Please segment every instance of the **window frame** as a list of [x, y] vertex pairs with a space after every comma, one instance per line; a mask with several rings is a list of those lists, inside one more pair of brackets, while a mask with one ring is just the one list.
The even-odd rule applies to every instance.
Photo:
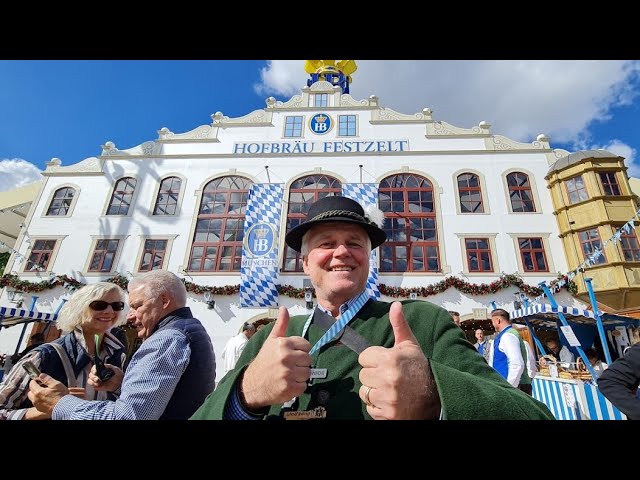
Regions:
[[[508, 233], [511, 238], [514, 250], [513, 254], [516, 259], [517, 265], [517, 273], [521, 276], [525, 277], [530, 276], [548, 276], [549, 273], [556, 271], [553, 259], [552, 250], [550, 246], [550, 239], [552, 234], [549, 232], [530, 232]], [[520, 249], [520, 238], [541, 238], [545, 258], [549, 272], [533, 271], [525, 270]]]
[[[338, 120], [337, 122], [338, 126], [337, 133], [337, 137], [348, 138], [359, 137], [358, 130], [358, 115], [354, 114], [343, 114], [338, 116]], [[346, 127], [347, 133], [343, 134], [342, 129], [343, 122], [342, 121], [343, 118], [346, 118]], [[353, 117], [353, 134], [350, 134], [350, 128], [349, 126], [351, 122], [349, 121], [350, 117]]]
[[[480, 172], [468, 169], [464, 169], [454, 173], [453, 178], [454, 189], [456, 193], [456, 209], [458, 214], [463, 215], [487, 215], [491, 213], [486, 192], [487, 192], [484, 175]], [[475, 175], [478, 179], [478, 188], [480, 192], [483, 209], [483, 212], [462, 212], [462, 206], [461, 193], [458, 181], [458, 177], [465, 175]]]
[[[139, 178], [134, 175], [126, 174], [116, 179], [111, 189], [111, 195], [107, 198], [103, 216], [114, 217], [128, 217], [132, 216], [136, 203], [138, 194], [140, 189], [139, 186]], [[131, 200], [128, 206], [127, 213], [125, 214], [120, 213], [116, 214], [112, 214], [108, 213], [116, 193], [116, 188], [119, 182], [126, 179], [131, 179], [135, 180], [136, 184], [132, 193], [131, 194]]]
[[[564, 188], [568, 205], [575, 205], [584, 202], [588, 201], [590, 198], [588, 189], [584, 178], [582, 174], [578, 174], [564, 180], [563, 181]], [[579, 178], [582, 183], [583, 187], [579, 188], [575, 185]], [[572, 194], [576, 194], [578, 198], [576, 201], [572, 201]], [[582, 198], [583, 195], [587, 198]]]
[[[640, 242], [637, 237], [635, 229], [632, 229], [629, 234], [622, 230], [619, 243], [620, 252], [622, 261], [627, 262], [640, 262]], [[632, 252], [632, 258], [635, 251], [637, 259], [626, 259], [626, 253], [628, 251]], [[634, 241], [635, 245], [630, 249], [625, 247], [625, 243], [629, 243], [630, 241]]]
[[[379, 272], [386, 274], [428, 274], [435, 275], [445, 273], [444, 257], [442, 248], [440, 206], [437, 198], [439, 190], [433, 180], [421, 173], [404, 171], [389, 174], [380, 180], [378, 187], [378, 205], [385, 215], [385, 223], [383, 228], [387, 234], [387, 240], [379, 249]], [[421, 231], [432, 229], [424, 227], [424, 221], [429, 220], [433, 221], [434, 240], [411, 241], [411, 224], [414, 219], [421, 219]], [[409, 199], [418, 193], [418, 201], [422, 203], [429, 200], [423, 200], [422, 195], [430, 193], [431, 197], [432, 211], [428, 213], [412, 213], [408, 206], [416, 201]], [[405, 241], [393, 241], [393, 221], [399, 218], [404, 219]], [[422, 261], [424, 268], [420, 270], [413, 270], [415, 248], [420, 248]], [[392, 178], [405, 176], [402, 182], [403, 187], [382, 187], [383, 182], [390, 183]], [[392, 268], [388, 270], [384, 269], [387, 258], [384, 254], [387, 249], [391, 249], [391, 262]], [[401, 213], [394, 207], [394, 203], [399, 203], [398, 192], [402, 192], [402, 201], [403, 209]], [[390, 209], [383, 208], [383, 202], [388, 201], [382, 197], [385, 192], [389, 192]], [[398, 258], [403, 258], [406, 262], [407, 270], [398, 269]], [[429, 269], [429, 261], [435, 257], [437, 264], [437, 270]], [[418, 186], [406, 186], [409, 177], [414, 177]], [[406, 248], [406, 257], [398, 257], [398, 253], [402, 248]], [[424, 183], [429, 183], [430, 187], [423, 187]], [[435, 256], [429, 253], [435, 248]]]
[[[39, 236], [30, 236], [30, 244], [18, 271], [22, 274], [32, 276], [34, 276], [51, 273], [61, 246], [63, 240], [69, 235], [41, 235]], [[37, 241], [55, 241], [55, 243], [48, 260], [46, 268], [43, 270], [27, 270], [27, 266]]]
[[[186, 252], [184, 271], [194, 274], [202, 275], [211, 274], [239, 274], [241, 270], [242, 252], [244, 229], [244, 222], [246, 215], [246, 210], [251, 186], [255, 184], [255, 180], [246, 175], [235, 172], [229, 172], [206, 181], [201, 189], [197, 192], [198, 200], [191, 231], [189, 247]], [[209, 228], [205, 236], [216, 233], [211, 229], [216, 221], [220, 221], [220, 229], [217, 241], [197, 241], [196, 236], [203, 233], [197, 229], [201, 222], [208, 222]], [[214, 189], [207, 191], [208, 186], [216, 182], [223, 183], [227, 178], [232, 183], [240, 179], [244, 180], [244, 189]], [[203, 213], [203, 208], [211, 202], [203, 202], [208, 194], [213, 206], [220, 203], [220, 195], [224, 195], [224, 213]], [[229, 231], [239, 232], [240, 240], [223, 240], [227, 229], [230, 225], [229, 221], [236, 221], [237, 228], [233, 228]], [[230, 206], [234, 204], [231, 195], [241, 194], [240, 203], [242, 214], [229, 214]], [[214, 269], [203, 270], [208, 258], [206, 254], [208, 248], [215, 248]], [[203, 254], [200, 258], [200, 269], [191, 269], [194, 253], [197, 248], [203, 248]], [[231, 258], [231, 269], [225, 269], [220, 268], [225, 258]], [[233, 248], [233, 254], [229, 257], [222, 256], [225, 248]], [[238, 269], [234, 268], [236, 258], [238, 262]]]
[[139, 270], [145, 253], [145, 245], [147, 240], [162, 240], [167, 241], [162, 264], [161, 269], [168, 269], [169, 261], [174, 240], [179, 235], [176, 234], [172, 235], [144, 235], [139, 237], [140, 241], [134, 265], [135, 271], [140, 273], [150, 271], [148, 270]]
[[[605, 170], [603, 171], [598, 171], [598, 177], [602, 190], [603, 196], [613, 196], [611, 197], [623, 196], [622, 189], [620, 183], [618, 179], [617, 171], [613, 170]], [[615, 187], [618, 191], [618, 193], [607, 193], [607, 188], [613, 186], [611, 185], [615, 185]], [[613, 183], [610, 181], [605, 182], [604, 176], [613, 176]]]
[[[283, 128], [283, 138], [304, 138], [305, 119], [305, 115], [288, 115], [284, 117]], [[292, 131], [290, 136], [287, 133], [289, 119], [299, 119], [301, 123], [299, 127], [299, 135], [295, 135], [296, 131], [295, 126], [297, 125], [293, 125], [291, 129]]]
[[[123, 235], [91, 235], [91, 242], [85, 263], [82, 274], [88, 277], [95, 277], [107, 275], [111, 275], [117, 271], [120, 258], [126, 242], [126, 240], [130, 235], [127, 234]], [[117, 240], [118, 242], [117, 248], [114, 255], [111, 267], [109, 271], [103, 271], [89, 270], [96, 250], [97, 245], [99, 240]]]
[[[41, 213], [40, 218], [68, 218], [72, 216], [79, 197], [81, 190], [79, 186], [71, 183], [65, 183], [57, 186], [50, 191], [48, 195], [47, 200]], [[55, 193], [64, 188], [70, 188], [75, 190], [75, 193], [72, 199], [67, 212], [66, 215], [49, 215], [47, 214], [54, 199]]]
[[[511, 169], [504, 172], [502, 178], [505, 191], [505, 196], [508, 210], [510, 214], [538, 214], [542, 213], [537, 206], [541, 207], [541, 203], [537, 193], [535, 178], [532, 173], [527, 171], [524, 169]], [[529, 190], [531, 193], [531, 200], [533, 204], [533, 211], [528, 211], [522, 212], [513, 210], [513, 204], [511, 198], [512, 189], [509, 184], [508, 179], [509, 176], [516, 173], [526, 175], [529, 183]], [[518, 187], [517, 190], [525, 190], [521, 187]]]
[[[151, 206], [148, 214], [153, 217], [163, 218], [164, 217], [175, 217], [180, 215], [186, 184], [186, 179], [182, 174], [172, 173], [163, 176], [157, 183], [155, 189]], [[181, 182], [180, 189], [178, 192], [176, 202], [176, 212], [172, 214], [154, 214], [159, 197], [162, 183], [169, 178], [178, 178]]]
[[[604, 265], [609, 263], [605, 252], [602, 246], [603, 241], [599, 231], [598, 227], [592, 227], [590, 228], [583, 229], [576, 232], [578, 241], [579, 241], [581, 251], [583, 255], [583, 262], [587, 260], [591, 256], [595, 250], [594, 243], [599, 242], [599, 249], [602, 253], [602, 256], [598, 256], [595, 263], [590, 266], [595, 266]], [[589, 238], [585, 242], [581, 237], [581, 233], [596, 232], [598, 238], [594, 239]], [[586, 252], [585, 247], [588, 243], [593, 250], [589, 253]]]

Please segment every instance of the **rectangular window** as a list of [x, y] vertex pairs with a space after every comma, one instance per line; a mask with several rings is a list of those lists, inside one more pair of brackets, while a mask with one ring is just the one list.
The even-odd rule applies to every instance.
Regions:
[[56, 244], [56, 240], [51, 240], [43, 239], [41, 240], [36, 240], [30, 253], [26, 266], [25, 271], [46, 271], [48, 268], [48, 264]]
[[492, 272], [493, 269], [489, 239], [485, 238], [467, 238], [465, 241], [465, 245], [469, 272]]
[[589, 197], [583, 179], [581, 175], [565, 180], [565, 184], [570, 204], [574, 204], [583, 201], [588, 200]]
[[288, 138], [301, 137], [302, 135], [302, 128], [303, 116], [288, 116], [285, 120], [285, 132], [284, 136]]
[[527, 272], [548, 272], [549, 270], [542, 238], [518, 238], [518, 243], [524, 271]]
[[145, 241], [143, 255], [139, 267], [139, 271], [149, 271], [162, 268], [167, 245], [167, 240], [157, 240], [149, 239]]
[[602, 251], [601, 255], [594, 259], [594, 264], [601, 264], [606, 263], [606, 258], [602, 249], [598, 229], [591, 229], [579, 232], [578, 231], [579, 238], [584, 256], [586, 261], [596, 250]]
[[356, 115], [339, 115], [338, 118], [339, 132], [339, 136], [356, 136]]
[[88, 271], [93, 272], [110, 272], [118, 249], [119, 240], [112, 239], [112, 240], [105, 239], [103, 240], [97, 240]]
[[605, 195], [610, 196], [620, 196], [621, 194], [620, 188], [618, 184], [615, 172], [602, 172], [599, 174], [603, 189]]
[[315, 94], [314, 97], [314, 107], [327, 107], [328, 105], [328, 95], [327, 93], [324, 93], [320, 94]]
[[625, 261], [634, 262], [640, 261], [640, 246], [637, 238], [634, 232], [626, 233], [623, 231], [620, 238], [620, 242], [623, 254]]

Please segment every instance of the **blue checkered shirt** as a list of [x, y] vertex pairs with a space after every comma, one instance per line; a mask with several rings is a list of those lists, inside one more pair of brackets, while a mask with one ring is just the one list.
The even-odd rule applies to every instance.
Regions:
[[157, 420], [162, 415], [179, 381], [190, 361], [191, 350], [185, 332], [169, 328], [158, 331], [144, 341], [131, 360], [124, 377], [119, 399], [115, 401], [86, 401], [70, 395], [64, 396], [56, 405], [52, 414], [53, 420]]

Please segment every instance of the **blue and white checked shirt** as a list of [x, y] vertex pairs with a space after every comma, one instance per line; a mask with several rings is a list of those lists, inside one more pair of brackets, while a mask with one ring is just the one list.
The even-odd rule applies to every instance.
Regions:
[[185, 332], [170, 328], [158, 331], [144, 341], [132, 358], [125, 374], [121, 388], [120, 398], [115, 401], [86, 401], [70, 395], [64, 396], [55, 407], [52, 414], [53, 420], [158, 420], [163, 413], [181, 377], [189, 364], [191, 352]]

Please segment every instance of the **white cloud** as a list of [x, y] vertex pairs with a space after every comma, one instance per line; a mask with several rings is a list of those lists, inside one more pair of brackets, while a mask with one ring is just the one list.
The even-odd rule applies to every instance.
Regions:
[[[492, 124], [491, 132], [526, 142], [532, 141], [540, 132], [550, 136], [552, 143], [587, 144], [590, 138], [588, 127], [593, 122], [608, 120], [611, 107], [630, 104], [637, 94], [633, 83], [640, 71], [640, 62], [615, 60], [595, 61], [541, 60], [537, 61], [486, 60], [460, 61], [439, 60], [435, 61], [386, 61], [360, 60], [351, 85], [351, 95], [357, 99], [364, 99], [375, 93], [380, 99], [381, 105], [408, 114], [419, 112], [425, 107], [433, 108], [435, 120], [442, 120], [459, 127], [470, 128], [484, 120]], [[297, 93], [309, 77], [304, 71], [302, 60], [272, 60], [261, 72], [262, 83], [255, 86], [257, 93], [278, 95], [285, 98]]]
[[614, 139], [606, 145], [601, 146], [595, 145], [590, 148], [595, 149], [603, 149], [625, 158], [624, 162], [628, 169], [628, 175], [632, 177], [640, 178], [640, 166], [635, 162], [636, 158], [636, 149], [635, 149], [621, 141], [617, 139]]
[[24, 186], [37, 181], [42, 180], [39, 169], [34, 165], [22, 159], [16, 159], [4, 159], [0, 160], [0, 191], [5, 191]]

